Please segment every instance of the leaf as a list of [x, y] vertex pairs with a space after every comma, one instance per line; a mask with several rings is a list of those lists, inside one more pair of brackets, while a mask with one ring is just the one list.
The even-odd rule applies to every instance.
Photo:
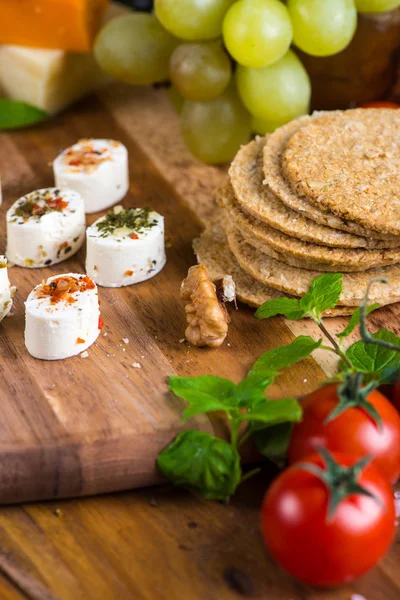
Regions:
[[238, 402], [235, 398], [236, 385], [232, 381], [218, 377], [209, 375], [205, 375], [192, 378], [188, 377], [172, 376], [169, 379], [169, 388], [174, 394], [188, 402], [190, 406], [183, 414], [183, 419], [186, 420], [195, 415], [221, 410], [228, 411], [236, 409]]
[[[345, 329], [341, 333], [337, 334], [337, 337], [342, 338], [349, 336], [353, 331], [360, 323], [360, 310], [361, 309], [357, 308], [352, 315]], [[380, 303], [375, 303], [368, 307], [367, 308], [367, 315], [368, 315], [375, 310], [380, 307]]]
[[226, 500], [233, 494], [241, 479], [240, 457], [237, 451], [228, 443], [207, 433], [194, 430], [188, 430], [179, 434], [169, 447], [160, 453], [157, 460], [157, 465], [164, 476], [173, 484], [187, 487], [207, 499]]
[[299, 304], [301, 309], [303, 309], [305, 314], [311, 314], [319, 318], [324, 311], [336, 306], [341, 294], [343, 285], [343, 275], [338, 273], [327, 273], [320, 276], [313, 281], [307, 293], [300, 300]]
[[[372, 344], [361, 340], [349, 347], [346, 354], [352, 365], [355, 369], [363, 373], [371, 374], [382, 380], [385, 379], [397, 371], [400, 367], [400, 352]], [[400, 343], [400, 338], [390, 331], [386, 329], [380, 329], [377, 333], [373, 334], [373, 338], [382, 340], [399, 345]]]
[[264, 372], [278, 374], [283, 368], [291, 366], [297, 362], [307, 357], [322, 344], [322, 340], [315, 341], [309, 336], [299, 336], [289, 344], [284, 346], [280, 346], [265, 353], [255, 362], [249, 373], [249, 376]]
[[291, 320], [297, 320], [303, 318], [305, 312], [300, 307], [300, 302], [298, 299], [282, 298], [277, 298], [265, 302], [255, 313], [255, 317], [260, 319], [269, 318], [278, 315], [282, 315]]
[[280, 466], [283, 466], [289, 445], [293, 428], [293, 424], [289, 422], [285, 422], [277, 425], [257, 429], [252, 432], [252, 438], [259, 452], [264, 456], [275, 462]]
[[45, 112], [29, 104], [23, 102], [7, 99], [0, 99], [0, 130], [9, 130], [21, 128], [29, 126], [47, 119], [50, 116]]
[[255, 402], [249, 411], [240, 415], [240, 421], [250, 421], [253, 428], [259, 428], [257, 424], [268, 425], [274, 425], [286, 422], [297, 422], [301, 421], [302, 415], [302, 410], [298, 401], [293, 398], [286, 398], [272, 401], [261, 397], [257, 402]]

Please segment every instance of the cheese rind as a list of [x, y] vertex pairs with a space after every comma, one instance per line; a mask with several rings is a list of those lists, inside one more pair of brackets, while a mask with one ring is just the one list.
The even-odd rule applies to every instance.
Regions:
[[[154, 224], [149, 227], [136, 229], [127, 227], [120, 227], [113, 232], [109, 232], [97, 227], [106, 221], [107, 216], [99, 219], [87, 229], [87, 237], [86, 272], [99, 285], [105, 287], [122, 287], [138, 283], [151, 278], [158, 274], [165, 265], [166, 261], [164, 237], [164, 218], [153, 210], [148, 213], [148, 221]], [[139, 213], [144, 209], [127, 209]]]
[[[23, 267], [32, 268], [39, 268], [59, 263], [69, 258], [78, 251], [84, 242], [86, 225], [83, 199], [79, 194], [71, 190], [54, 188], [45, 188], [26, 195], [15, 202], [7, 212], [7, 245], [6, 256], [10, 262]], [[30, 216], [28, 208], [36, 205], [37, 207]], [[40, 215], [40, 211], [49, 211]], [[49, 205], [55, 207], [48, 210]]]
[[[28, 351], [33, 357], [46, 360], [53, 360], [64, 359], [79, 354], [89, 348], [97, 338], [100, 332], [99, 325], [100, 312], [97, 288], [94, 284], [93, 288], [71, 294], [73, 301], [63, 300], [53, 303], [50, 296], [40, 297], [43, 289], [43, 284], [39, 284], [30, 293], [25, 304], [25, 343]], [[81, 279], [86, 276], [79, 274], [69, 273], [51, 277], [46, 281], [46, 285], [59, 278], [70, 278]]]
[[80, 141], [64, 151], [54, 160], [53, 165], [56, 186], [70, 188], [81, 194], [85, 202], [85, 212], [89, 214], [99, 212], [106, 209], [120, 201], [126, 194], [129, 188], [128, 155], [126, 147], [118, 141], [102, 139], [89, 139]]
[[15, 292], [15, 288], [11, 287], [8, 276], [7, 264], [7, 260], [4, 256], [0, 255], [0, 322], [10, 312], [12, 305], [12, 298]]
[[32, 47], [61, 49], [73, 52], [87, 52], [91, 49], [93, 42], [102, 22], [109, 0], [0, 0], [0, 9], [2, 17], [2, 26], [0, 32], [0, 44], [13, 44]]

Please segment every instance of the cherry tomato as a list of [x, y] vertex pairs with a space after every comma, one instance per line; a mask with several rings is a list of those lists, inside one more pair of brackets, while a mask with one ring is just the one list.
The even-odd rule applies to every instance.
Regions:
[[400, 108], [400, 105], [394, 102], [388, 101], [372, 101], [374, 102], [369, 102], [362, 105], [361, 108], [394, 108], [392, 109]]
[[333, 384], [320, 388], [306, 397], [302, 402], [303, 414], [303, 421], [295, 425], [288, 452], [289, 463], [293, 463], [302, 460], [314, 452], [317, 446], [322, 446], [333, 452], [342, 452], [349, 455], [361, 457], [371, 455], [375, 464], [393, 485], [400, 476], [400, 417], [390, 401], [377, 390], [372, 391], [367, 398], [368, 402], [375, 408], [382, 420], [382, 429], [378, 426], [364, 408], [358, 407], [349, 408], [328, 423], [324, 423], [328, 416], [335, 408], [339, 401], [337, 390], [339, 384]]
[[[395, 528], [395, 508], [392, 490], [388, 482], [376, 468], [370, 464], [365, 467], [357, 479], [357, 483], [374, 495], [374, 499], [356, 492], [341, 500], [332, 517], [328, 519], [329, 492], [325, 483], [317, 476], [307, 471], [298, 462], [279, 475], [267, 492], [262, 506], [262, 529], [265, 542], [271, 554], [280, 565], [296, 579], [314, 586], [329, 587], [351, 582], [372, 568], [386, 553], [393, 539]], [[356, 459], [334, 453], [334, 458], [342, 465], [352, 465]], [[314, 455], [306, 461], [322, 467], [324, 463], [319, 455]]]

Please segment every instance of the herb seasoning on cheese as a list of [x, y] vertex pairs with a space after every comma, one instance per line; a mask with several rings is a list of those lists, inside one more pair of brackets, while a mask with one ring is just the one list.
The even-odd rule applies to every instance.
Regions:
[[22, 218], [23, 220], [35, 217], [39, 219], [44, 215], [50, 212], [55, 211], [61, 212], [70, 205], [64, 198], [60, 196], [60, 190], [52, 188], [50, 189], [37, 190], [23, 197], [15, 206], [13, 216]]
[[138, 239], [140, 234], [144, 234], [153, 227], [158, 226], [158, 220], [154, 217], [154, 213], [151, 208], [132, 208], [124, 209], [120, 206], [116, 206], [113, 210], [109, 211], [105, 218], [98, 222], [96, 226], [100, 233], [100, 237], [107, 237], [111, 235], [118, 237], [129, 237], [132, 239]]

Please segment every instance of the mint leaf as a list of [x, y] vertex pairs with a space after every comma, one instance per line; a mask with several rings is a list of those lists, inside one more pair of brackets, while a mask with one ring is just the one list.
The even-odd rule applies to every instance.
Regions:
[[261, 397], [259, 400], [255, 402], [249, 411], [240, 415], [240, 421], [250, 421], [253, 428], [258, 428], [261, 423], [263, 428], [265, 424], [274, 425], [286, 422], [299, 422], [302, 417], [302, 410], [298, 401], [293, 398], [286, 398], [278, 400], [269, 400]]
[[281, 298], [271, 300], [266, 302], [256, 311], [255, 316], [258, 318], [268, 318], [280, 314], [291, 320], [297, 320], [302, 318], [307, 315], [313, 318], [320, 319], [323, 312], [328, 309], [333, 308], [337, 305], [339, 299], [342, 291], [342, 283], [343, 275], [336, 273], [327, 273], [320, 276], [313, 281], [307, 293], [300, 299]]
[[264, 456], [276, 463], [281, 467], [283, 467], [290, 441], [293, 428], [293, 423], [287, 422], [272, 426], [260, 428], [253, 431], [252, 438], [259, 452]]
[[188, 430], [179, 434], [169, 447], [160, 453], [157, 460], [158, 467], [163, 475], [173, 484], [187, 487], [207, 499], [228, 500], [240, 482], [241, 476], [240, 458], [238, 452], [228, 443], [207, 433], [194, 430]]
[[[397, 371], [400, 367], [400, 352], [394, 350], [381, 347], [361, 340], [349, 347], [346, 353], [347, 358], [349, 359], [354, 369], [360, 372], [370, 374], [375, 378], [383, 380], [389, 377]], [[400, 345], [400, 338], [392, 332], [386, 329], [383, 329], [372, 335], [373, 338], [383, 340], [393, 344]]]
[[29, 104], [23, 102], [7, 99], [0, 99], [0, 130], [9, 130], [21, 128], [35, 124], [49, 118], [49, 115], [45, 112]]
[[[360, 323], [360, 310], [361, 309], [357, 308], [352, 315], [347, 326], [341, 333], [337, 334], [337, 337], [342, 338], [349, 336], [353, 331]], [[380, 303], [375, 303], [368, 307], [366, 312], [368, 315], [375, 310], [380, 307]]]
[[263, 372], [268, 373], [273, 373], [278, 374], [283, 368], [291, 366], [297, 362], [307, 357], [322, 344], [322, 340], [315, 341], [309, 336], [299, 336], [286, 346], [280, 346], [265, 353], [255, 362], [248, 376], [252, 376]]
[[260, 319], [269, 318], [278, 315], [282, 315], [291, 320], [298, 320], [304, 317], [305, 313], [303, 309], [300, 308], [300, 299], [281, 298], [277, 298], [265, 302], [255, 313], [255, 317]]
[[343, 285], [343, 275], [338, 273], [327, 273], [320, 276], [313, 281], [307, 293], [299, 301], [300, 308], [304, 310], [305, 314], [309, 314], [320, 319], [323, 312], [328, 309], [334, 308], [337, 304], [341, 294]]

